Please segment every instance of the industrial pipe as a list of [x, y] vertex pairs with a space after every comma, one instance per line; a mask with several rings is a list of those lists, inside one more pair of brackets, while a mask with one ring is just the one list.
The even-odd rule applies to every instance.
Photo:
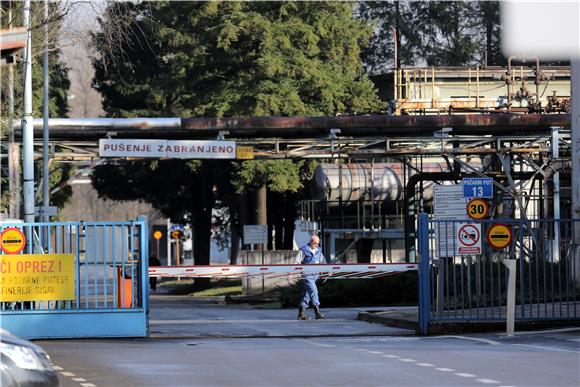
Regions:
[[[330, 129], [341, 128], [340, 136], [396, 136], [405, 137], [432, 136], [443, 127], [452, 127], [454, 135], [519, 135], [545, 132], [550, 133], [551, 127], [570, 127], [570, 114], [467, 114], [463, 115], [387, 116], [381, 115], [313, 117], [260, 117], [204, 118], [126, 118], [50, 119], [49, 123], [52, 140], [95, 140], [108, 137], [124, 138], [201, 139], [217, 138], [222, 133], [227, 138], [312, 138], [329, 137]], [[39, 134], [43, 120], [34, 120], [35, 131]], [[22, 134], [21, 128], [17, 128], [17, 136]]]

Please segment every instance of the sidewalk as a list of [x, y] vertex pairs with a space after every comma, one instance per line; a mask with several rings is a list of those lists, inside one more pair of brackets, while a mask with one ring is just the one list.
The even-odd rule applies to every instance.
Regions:
[[[378, 336], [399, 335], [414, 335], [414, 330], [370, 323], [358, 320], [358, 314], [370, 308], [323, 308], [326, 319], [302, 321], [297, 320], [297, 309], [262, 309], [258, 306], [246, 305], [228, 305], [217, 299], [199, 299], [188, 296], [179, 296], [156, 293], [150, 295], [149, 332], [151, 338], [253, 338], [280, 337], [284, 338], [299, 337]], [[310, 317], [314, 315], [312, 311], [308, 310]]]

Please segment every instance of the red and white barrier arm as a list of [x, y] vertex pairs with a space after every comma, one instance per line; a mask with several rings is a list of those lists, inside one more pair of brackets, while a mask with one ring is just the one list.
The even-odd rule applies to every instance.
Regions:
[[268, 278], [300, 276], [306, 274], [319, 274], [322, 279], [349, 279], [376, 278], [391, 274], [417, 270], [417, 264], [405, 263], [394, 263], [390, 264], [330, 264], [308, 265], [238, 265], [216, 266], [173, 266], [149, 267], [149, 277], [186, 277], [209, 278], [262, 277]]

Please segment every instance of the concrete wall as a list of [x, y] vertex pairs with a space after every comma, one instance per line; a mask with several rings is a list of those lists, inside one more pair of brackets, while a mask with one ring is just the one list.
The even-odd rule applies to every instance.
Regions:
[[[262, 251], [246, 251], [241, 251], [238, 261], [242, 264], [255, 264], [259, 265], [264, 264], [292, 264], [294, 258], [298, 251], [278, 250], [280, 251], [264, 251], [264, 259], [262, 259]], [[242, 280], [243, 295], [258, 295], [266, 291], [274, 290], [278, 286], [287, 286], [294, 282], [288, 279], [288, 277], [284, 277], [273, 279], [264, 279], [256, 277]]]

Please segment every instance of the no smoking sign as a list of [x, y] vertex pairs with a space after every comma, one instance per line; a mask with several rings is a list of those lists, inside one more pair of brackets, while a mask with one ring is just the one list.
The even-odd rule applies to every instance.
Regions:
[[456, 241], [457, 251], [458, 255], [469, 254], [481, 254], [481, 226], [478, 224], [471, 224], [467, 223], [465, 224], [461, 224], [458, 229]]

